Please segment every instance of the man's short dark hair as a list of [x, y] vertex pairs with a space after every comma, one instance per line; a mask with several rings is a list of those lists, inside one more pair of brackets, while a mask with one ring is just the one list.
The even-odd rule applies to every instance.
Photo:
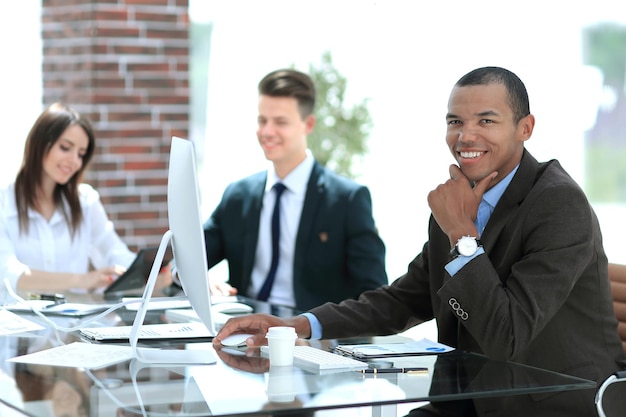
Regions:
[[509, 105], [513, 112], [515, 123], [519, 122], [523, 118], [530, 114], [528, 93], [524, 84], [518, 76], [512, 72], [506, 69], [498, 67], [484, 67], [473, 70], [462, 77], [455, 85], [459, 87], [478, 85], [503, 84], [507, 90]]
[[292, 97], [296, 99], [301, 117], [303, 119], [312, 114], [315, 104], [315, 89], [313, 81], [307, 74], [291, 69], [279, 69], [268, 74], [261, 80], [258, 86], [259, 94], [274, 97]]

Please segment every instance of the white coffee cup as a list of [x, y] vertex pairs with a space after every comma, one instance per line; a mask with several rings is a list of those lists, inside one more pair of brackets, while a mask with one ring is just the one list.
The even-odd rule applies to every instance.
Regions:
[[273, 402], [278, 402], [282, 403], [294, 401], [296, 393], [294, 385], [294, 371], [292, 366], [272, 366], [271, 364], [269, 371], [267, 381], [267, 388], [266, 392], [269, 400]]
[[297, 335], [293, 327], [277, 326], [279, 327], [270, 327], [265, 335], [268, 341], [270, 365], [277, 366], [289, 366], [293, 364], [293, 360], [295, 341], [297, 339]]

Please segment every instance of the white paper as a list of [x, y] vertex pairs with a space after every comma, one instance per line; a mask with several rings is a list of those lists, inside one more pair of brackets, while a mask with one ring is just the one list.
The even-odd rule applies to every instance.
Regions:
[[36, 323], [26, 319], [16, 314], [1, 308], [0, 313], [0, 336], [44, 329], [44, 327]]
[[24, 303], [13, 304], [5, 306], [6, 309], [17, 312], [28, 312], [35, 310], [47, 315], [79, 317], [92, 314], [100, 313], [113, 306], [113, 304], [99, 304], [77, 303], [70, 303], [72, 302], [56, 304], [54, 301], [40, 300], [29, 300]]
[[[182, 299], [174, 300], [166, 298], [153, 298], [148, 303], [147, 310], [163, 310], [173, 308], [190, 308], [190, 303], [188, 299]], [[127, 310], [137, 311], [141, 304], [142, 298], [132, 297], [122, 297], [122, 302], [136, 301], [136, 303], [126, 304], [125, 306]]]
[[96, 369], [132, 359], [133, 353], [130, 346], [107, 345], [101, 344], [94, 344], [79, 342], [75, 342], [70, 344], [57, 347], [22, 356], [14, 357], [8, 361], [42, 365], [60, 366], [77, 368]]
[[104, 311], [113, 306], [112, 304], [95, 304], [73, 303], [66, 303], [58, 304], [45, 308], [47, 309], [42, 310], [42, 313], [47, 314], [45, 313], [53, 314], [73, 316], [79, 316], [99, 313]]
[[13, 304], [9, 304], [4, 306], [7, 310], [19, 312], [28, 312], [34, 310], [39, 311], [48, 307], [55, 304], [55, 301], [45, 300], [27, 300], [23, 302]]

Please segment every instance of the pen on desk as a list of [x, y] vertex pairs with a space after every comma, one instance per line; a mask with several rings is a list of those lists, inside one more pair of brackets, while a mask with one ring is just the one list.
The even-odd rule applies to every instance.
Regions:
[[404, 368], [370, 368], [358, 371], [365, 374], [371, 374], [394, 373], [418, 374], [428, 374], [428, 368], [422, 367], [415, 368], [407, 367]]
[[35, 300], [54, 301], [56, 305], [57, 304], [61, 304], [66, 302], [65, 297], [64, 295], [59, 293], [51, 294], [47, 294], [43, 293], [39, 294], [35, 293], [31, 293], [27, 295], [30, 300]]

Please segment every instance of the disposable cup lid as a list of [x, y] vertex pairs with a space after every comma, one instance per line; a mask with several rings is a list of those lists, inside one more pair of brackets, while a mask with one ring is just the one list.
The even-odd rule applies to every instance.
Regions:
[[296, 333], [294, 328], [292, 327], [287, 327], [281, 326], [279, 327], [270, 327], [267, 332], [266, 337], [276, 337], [280, 338], [287, 337], [292, 338], [296, 337]]

